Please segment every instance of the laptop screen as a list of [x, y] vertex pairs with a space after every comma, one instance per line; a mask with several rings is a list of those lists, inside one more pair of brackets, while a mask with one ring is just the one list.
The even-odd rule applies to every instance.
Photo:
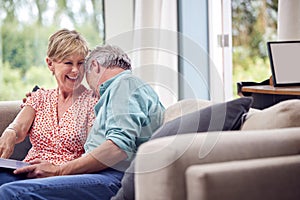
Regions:
[[274, 86], [300, 85], [300, 41], [272, 41], [267, 43], [267, 45], [270, 62], [271, 67]]

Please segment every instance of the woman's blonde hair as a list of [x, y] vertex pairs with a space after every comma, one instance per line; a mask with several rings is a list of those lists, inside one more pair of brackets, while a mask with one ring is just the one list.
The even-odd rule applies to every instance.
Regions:
[[52, 59], [58, 62], [73, 54], [78, 54], [83, 56], [86, 57], [89, 51], [87, 41], [76, 31], [75, 30], [61, 29], [50, 36], [48, 46], [47, 56], [51, 59]]

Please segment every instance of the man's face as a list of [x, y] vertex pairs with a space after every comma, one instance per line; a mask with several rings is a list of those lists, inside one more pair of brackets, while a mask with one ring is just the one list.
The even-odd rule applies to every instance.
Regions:
[[94, 80], [95, 80], [95, 74], [91, 71], [87, 72], [86, 73], [86, 79], [89, 86], [94, 92], [96, 95], [97, 93], [97, 87]]
[[94, 92], [98, 97], [99, 94], [99, 86], [106, 81], [105, 78], [105, 74], [106, 68], [100, 66], [96, 61], [92, 61], [91, 63], [90, 70], [86, 72], [86, 79], [89, 86]]
[[95, 60], [91, 62], [90, 70], [86, 72], [86, 76], [87, 82], [91, 88], [98, 97], [99, 93], [99, 86], [109, 79], [110, 79], [123, 71], [124, 71], [124, 69], [117, 67], [113, 67], [109, 68], [103, 67]]
[[92, 61], [90, 64], [89, 70], [87, 71], [86, 72], [86, 79], [89, 86], [93, 91], [96, 96], [100, 95], [99, 94], [98, 84], [99, 74], [97, 72], [96, 67], [95, 69], [96, 65], [95, 67]]

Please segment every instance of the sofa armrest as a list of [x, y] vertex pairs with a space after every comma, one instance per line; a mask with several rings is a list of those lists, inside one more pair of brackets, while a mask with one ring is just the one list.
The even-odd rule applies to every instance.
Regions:
[[[0, 136], [1, 136], [3, 132], [14, 119], [20, 111], [21, 109], [21, 101], [0, 101]], [[13, 153], [11, 157], [10, 158], [18, 160], [22, 160], [26, 155], [28, 151], [31, 146], [31, 144], [28, 137], [26, 137], [24, 141], [20, 143], [15, 145], [15, 148]]]
[[185, 171], [190, 165], [213, 163], [241, 160], [270, 157], [294, 155], [299, 154], [300, 150], [300, 128], [286, 128], [286, 129], [246, 131], [234, 131], [220, 132], [200, 133], [198, 134], [194, 133], [183, 135], [171, 136], [150, 141], [141, 145], [136, 156], [136, 169], [135, 182], [136, 198], [145, 200], [152, 199], [177, 200], [186, 199], [186, 192]]
[[188, 168], [186, 173], [187, 189], [187, 200], [217, 200], [221, 199], [240, 200], [240, 199], [247, 200], [263, 200], [267, 199], [278, 200], [287, 199], [292, 200], [296, 200], [300, 199], [300, 192], [299, 188], [300, 182], [300, 155], [290, 156], [239, 161], [227, 162], [214, 164], [194, 165]]

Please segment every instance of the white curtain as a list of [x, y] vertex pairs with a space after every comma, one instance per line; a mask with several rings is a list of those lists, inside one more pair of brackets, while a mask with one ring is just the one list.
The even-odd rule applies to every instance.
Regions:
[[300, 0], [279, 0], [278, 5], [278, 40], [299, 40], [300, 38]]
[[177, 0], [135, 0], [134, 20], [133, 49], [131, 53], [133, 60], [133, 72], [144, 80], [151, 84], [151, 85], [159, 95], [161, 100], [165, 107], [167, 107], [178, 100], [178, 63], [177, 26]]

